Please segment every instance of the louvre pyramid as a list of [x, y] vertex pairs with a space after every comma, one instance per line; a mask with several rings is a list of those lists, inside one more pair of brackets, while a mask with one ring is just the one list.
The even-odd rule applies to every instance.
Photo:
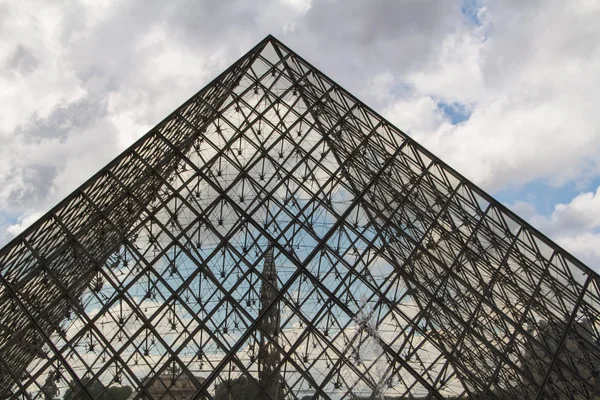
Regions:
[[17, 238], [0, 251], [0, 389], [1, 398], [196, 399], [224, 400], [335, 399], [597, 399], [600, 352], [598, 313], [600, 309], [599, 276], [589, 269], [332, 81], [270, 35]]

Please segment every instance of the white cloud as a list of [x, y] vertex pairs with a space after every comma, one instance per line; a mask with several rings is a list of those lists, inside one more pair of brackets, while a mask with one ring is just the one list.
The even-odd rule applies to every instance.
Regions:
[[[587, 2], [553, 2], [513, 4], [493, 3], [480, 17], [481, 25], [460, 25], [455, 32], [445, 36], [423, 68], [404, 76], [403, 80], [411, 89], [408, 98], [395, 99], [386, 109], [386, 114], [402, 128], [413, 133], [416, 139], [464, 174], [489, 190], [497, 190], [507, 186], [523, 184], [538, 179], [543, 179], [554, 185], [581, 180], [598, 173], [597, 153], [600, 149], [600, 118], [593, 105], [600, 101], [599, 91], [600, 47], [596, 39], [600, 33], [596, 21], [600, 16], [597, 10], [585, 9]], [[469, 120], [457, 125], [451, 125], [439, 117], [439, 111], [434, 107], [422, 108], [424, 100], [463, 103], [473, 112]], [[424, 119], [432, 122], [423, 125]]]
[[15, 236], [23, 231], [30, 225], [42, 216], [42, 214], [38, 212], [34, 212], [34, 213], [26, 215], [19, 217], [18, 222], [7, 227], [6, 230], [11, 235]]
[[574, 198], [567, 204], [557, 204], [554, 209], [553, 213], [549, 216], [535, 216], [531, 219], [535, 224], [548, 233], [561, 234], [584, 232], [600, 227], [600, 187], [594, 192], [589, 192], [580, 194]]
[[535, 227], [548, 236], [592, 268], [600, 272], [600, 215], [600, 185], [595, 192], [588, 192], [579, 194], [566, 204], [557, 204], [551, 214], [546, 216], [536, 213], [534, 206], [527, 202], [519, 201], [512, 204], [509, 208], [527, 220]]
[[429, 96], [421, 96], [408, 99], [397, 100], [383, 111], [385, 115], [389, 115], [392, 122], [397, 121], [399, 127], [406, 126], [406, 128], [401, 128], [408, 134], [418, 134], [422, 132], [430, 132], [439, 128], [447, 126], [448, 121], [440, 110], [435, 100]]
[[82, 98], [87, 93], [80, 85], [79, 79], [74, 75], [68, 58], [64, 58], [64, 43], [61, 43], [62, 27], [64, 22], [61, 10], [51, 3], [36, 4], [25, 2], [19, 2], [3, 8], [4, 13], [0, 27], [0, 35], [3, 39], [0, 45], [0, 104], [0, 138], [5, 139], [17, 126], [25, 124], [33, 117], [46, 118], [55, 108]]
[[555, 238], [558, 243], [582, 261], [589, 267], [598, 272], [600, 272], [600, 234], [589, 232], [583, 232], [571, 236], [565, 235], [560, 235]]
[[290, 5], [299, 11], [303, 12], [307, 12], [310, 8], [312, 4], [312, 0], [281, 0], [283, 4], [288, 4]]
[[457, 31], [449, 34], [436, 46], [436, 50], [429, 63], [423, 68], [411, 72], [405, 79], [414, 86], [417, 93], [423, 95], [432, 95], [441, 100], [468, 104], [480, 100], [485, 91], [484, 77], [481, 64], [482, 60], [482, 52], [486, 47], [485, 34], [485, 28], [471, 25], [459, 27]]

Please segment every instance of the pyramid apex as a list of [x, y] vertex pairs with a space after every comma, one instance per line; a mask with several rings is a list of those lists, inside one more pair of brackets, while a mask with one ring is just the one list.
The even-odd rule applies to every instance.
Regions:
[[280, 43], [280, 42], [273, 34], [269, 34], [265, 37], [264, 41], [271, 42], [275, 42]]

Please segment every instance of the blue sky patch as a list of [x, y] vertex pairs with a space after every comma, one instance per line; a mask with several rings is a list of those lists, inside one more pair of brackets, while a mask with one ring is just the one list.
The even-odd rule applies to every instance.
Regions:
[[572, 182], [559, 187], [547, 184], [545, 180], [540, 180], [534, 181], [522, 186], [510, 188], [496, 192], [491, 193], [494, 198], [506, 205], [511, 205], [518, 201], [522, 201], [532, 204], [535, 208], [537, 213], [546, 216], [551, 215], [557, 204], [569, 204], [576, 196], [586, 192], [595, 192], [600, 184], [600, 178], [596, 178], [583, 185], [577, 182]]
[[438, 102], [438, 107], [450, 120], [452, 124], [456, 124], [460, 123], [469, 119], [473, 111], [468, 109], [465, 105], [457, 102], [450, 103], [442, 102]]
[[14, 216], [8, 214], [0, 210], [0, 221], [3, 221], [11, 225], [12, 225], [18, 222], [18, 218]]
[[461, 10], [462, 14], [466, 16], [469, 20], [477, 25], [481, 25], [481, 22], [478, 17], [478, 13], [480, 8], [480, 3], [476, 0], [463, 0], [461, 4]]

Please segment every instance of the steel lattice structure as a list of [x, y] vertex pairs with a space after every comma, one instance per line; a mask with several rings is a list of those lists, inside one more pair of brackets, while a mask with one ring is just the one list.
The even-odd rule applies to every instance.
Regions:
[[32, 226], [0, 251], [0, 393], [3, 398], [115, 398], [118, 385], [132, 387], [131, 398], [202, 398], [207, 400], [408, 398], [413, 399], [599, 399], [599, 276], [419, 145], [270, 35]]

